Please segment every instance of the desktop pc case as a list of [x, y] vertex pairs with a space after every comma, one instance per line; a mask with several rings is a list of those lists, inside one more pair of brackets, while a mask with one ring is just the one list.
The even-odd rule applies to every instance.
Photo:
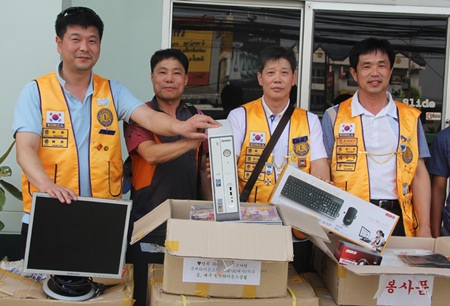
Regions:
[[234, 139], [231, 126], [227, 120], [219, 120], [221, 126], [217, 128], [211, 128], [207, 130], [209, 151], [211, 181], [215, 220], [219, 221], [240, 220], [240, 207], [236, 156], [234, 146]]

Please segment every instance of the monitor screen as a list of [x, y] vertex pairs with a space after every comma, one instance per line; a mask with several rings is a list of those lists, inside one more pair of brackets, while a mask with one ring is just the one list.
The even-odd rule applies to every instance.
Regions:
[[370, 233], [371, 233], [368, 229], [363, 226], [362, 226], [360, 230], [359, 236], [362, 238], [370, 238]]
[[25, 271], [33, 273], [41, 273], [53, 275], [61, 275], [91, 277], [121, 278], [125, 257], [131, 201], [127, 200], [101, 199], [81, 197], [69, 204], [62, 203], [56, 198], [51, 197], [44, 193], [34, 193], [24, 261]]

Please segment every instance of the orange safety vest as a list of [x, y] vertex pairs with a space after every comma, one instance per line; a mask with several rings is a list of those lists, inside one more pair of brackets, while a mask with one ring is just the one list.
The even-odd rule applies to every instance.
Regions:
[[[332, 179], [336, 186], [353, 194], [367, 201], [370, 201], [370, 192], [367, 156], [363, 135], [361, 116], [352, 117], [351, 103], [352, 99], [348, 99], [340, 104], [336, 116], [334, 127], [334, 134], [335, 140], [332, 158], [331, 171]], [[415, 232], [418, 227], [418, 221], [412, 203], [412, 193], [410, 187], [418, 164], [419, 156], [418, 136], [417, 127], [420, 114], [419, 110], [396, 101], [399, 121], [399, 137], [397, 149], [394, 157], [396, 158], [397, 188], [398, 199], [402, 210], [405, 232], [407, 236], [415, 236]]]
[[[246, 109], [246, 134], [242, 144], [241, 151], [237, 162], [239, 186], [241, 193], [263, 151], [270, 139], [271, 134], [262, 103], [262, 98], [253, 101], [242, 106]], [[308, 173], [310, 172], [310, 135], [307, 111], [296, 107], [290, 119], [289, 140], [287, 158], [290, 164], [296, 164], [299, 168]], [[270, 196], [273, 191], [276, 182], [275, 165], [274, 161], [269, 157], [258, 178], [249, 196], [249, 202], [269, 203]]]
[[[71, 189], [79, 196], [79, 158], [69, 110], [65, 98], [63, 90], [56, 76], [56, 72], [52, 72], [36, 80], [41, 99], [42, 129], [41, 142], [38, 151], [38, 155], [47, 173], [53, 182]], [[111, 92], [109, 81], [94, 74], [93, 83], [95, 91], [91, 100], [91, 112], [90, 149], [89, 160], [80, 162], [89, 162], [92, 196], [100, 198], [120, 198], [122, 194], [122, 160], [120, 136], [118, 118]], [[32, 193], [39, 190], [29, 182], [25, 175], [22, 175], [22, 190], [25, 212], [31, 212]]]

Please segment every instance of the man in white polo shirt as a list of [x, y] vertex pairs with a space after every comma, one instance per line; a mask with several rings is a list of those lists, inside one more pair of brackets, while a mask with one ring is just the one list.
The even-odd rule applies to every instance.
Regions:
[[389, 42], [382, 39], [368, 38], [356, 44], [350, 52], [350, 71], [354, 79], [358, 84], [358, 89], [354, 96], [339, 104], [328, 109], [323, 116], [322, 123], [324, 142], [331, 165], [331, 177], [336, 186], [400, 216], [400, 219], [392, 235], [430, 237], [430, 203], [431, 197], [429, 176], [423, 159], [430, 156], [423, 129], [419, 118], [420, 111], [405, 104], [395, 101], [387, 90], [393, 69], [395, 53]]

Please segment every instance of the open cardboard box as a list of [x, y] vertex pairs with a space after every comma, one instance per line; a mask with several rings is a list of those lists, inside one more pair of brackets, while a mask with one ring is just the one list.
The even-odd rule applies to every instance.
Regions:
[[[151, 212], [135, 222], [131, 243], [135, 243], [161, 224], [167, 221], [166, 249], [164, 269], [163, 289], [165, 293], [230, 298], [272, 298], [286, 295], [287, 285], [288, 262], [293, 260], [293, 252], [291, 227], [283, 225], [273, 225], [189, 220], [189, 215], [192, 205], [212, 205], [211, 201], [175, 200], [166, 200]], [[229, 263], [235, 265], [227, 269]]]
[[[398, 303], [404, 298], [402, 290], [397, 279], [397, 288], [390, 293], [386, 294], [389, 282], [397, 278], [406, 279], [406, 282], [420, 280], [420, 276], [432, 276], [434, 284], [426, 292], [431, 298], [431, 305], [448, 305], [448, 288], [450, 288], [450, 269], [440, 268], [430, 268], [406, 266], [393, 266], [382, 262], [381, 266], [374, 266], [340, 265], [332, 253], [339, 237], [335, 235], [330, 235], [331, 243], [325, 246], [319, 241], [315, 240], [314, 259], [314, 266], [337, 304], [342, 305], [378, 305], [379, 299], [383, 297], [392, 303]], [[421, 249], [428, 250], [448, 256], [450, 255], [450, 237], [428, 238], [402, 237], [392, 236], [385, 250], [384, 255], [391, 249]], [[426, 301], [420, 300], [424, 296], [419, 296], [416, 300], [416, 304], [406, 303], [408, 305], [426, 305]], [[414, 287], [408, 295], [417, 294], [418, 288]]]

